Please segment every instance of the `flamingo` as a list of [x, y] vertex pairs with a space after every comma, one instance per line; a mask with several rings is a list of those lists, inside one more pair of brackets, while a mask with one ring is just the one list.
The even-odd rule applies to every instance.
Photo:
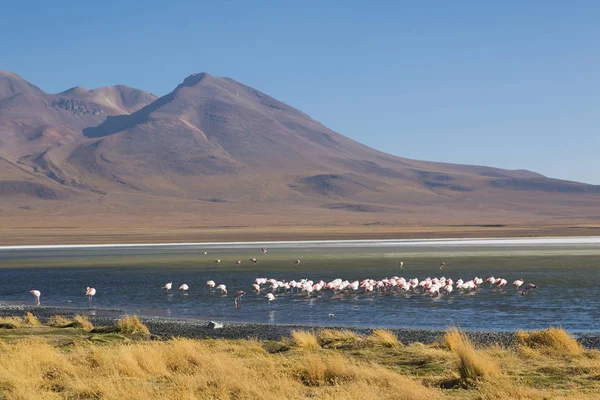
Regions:
[[36, 299], [36, 305], [39, 306], [40, 304], [40, 300], [41, 292], [38, 290], [31, 290], [30, 292]]
[[267, 253], [268, 249], [268, 248], [265, 247], [261, 249], [263, 253]]
[[261, 289], [260, 287], [261, 286], [255, 283], [253, 284], [252, 285], [252, 286], [257, 293], [259, 293]]
[[189, 287], [186, 283], [182, 284], [179, 288], [179, 290], [182, 290], [184, 295], [188, 294], [186, 293], [189, 288]]
[[238, 306], [238, 302], [241, 301], [242, 296], [246, 294], [244, 291], [240, 290], [238, 291], [236, 291], [234, 295], [234, 306], [236, 307]]
[[215, 263], [220, 264], [221, 262], [221, 260], [220, 259], [216, 259], [215, 262]]
[[94, 288], [87, 287], [86, 289], [85, 296], [88, 296], [89, 301], [90, 305], [92, 303], [92, 299], [93, 297], [96, 293], [96, 289]]
[[258, 260], [256, 258], [251, 258], [250, 261], [254, 262], [252, 263], [257, 263]]
[[489, 277], [489, 278], [485, 280], [485, 282], [489, 282], [491, 288], [493, 286], [496, 280], [494, 277]]
[[220, 290], [222, 295], [227, 295], [227, 292], [226, 285], [222, 284], [216, 287], [217, 290]]
[[241, 260], [237, 260], [236, 263], [238, 265], [239, 265], [243, 262]]
[[400, 268], [402, 269], [403, 267], [403, 263], [401, 260], [399, 263]]
[[210, 288], [214, 288], [216, 285], [214, 281], [212, 280], [208, 280], [206, 283], [206, 285]]
[[167, 283], [163, 286], [162, 287], [164, 290], [165, 288], [168, 293], [171, 290], [172, 286], [172, 282], [169, 282]]
[[267, 293], [265, 296], [265, 297], [267, 300], [268, 304], [272, 303], [270, 302], [274, 300], [275, 300], [275, 296], [271, 293]]
[[521, 294], [524, 295], [528, 293], [533, 291], [533, 290], [537, 288], [537, 285], [533, 284], [528, 284], [522, 292]]
[[206, 251], [205, 250], [204, 255], [207, 255], [209, 253]]
[[523, 285], [524, 281], [523, 279], [518, 279], [513, 282], [513, 285], [515, 285], [517, 290], [519, 290], [519, 287]]
[[441, 262], [440, 266], [440, 270], [444, 270], [443, 269], [446, 264], [445, 262]]
[[301, 262], [299, 259], [294, 262], [296, 266], [297, 265], [301, 263]]

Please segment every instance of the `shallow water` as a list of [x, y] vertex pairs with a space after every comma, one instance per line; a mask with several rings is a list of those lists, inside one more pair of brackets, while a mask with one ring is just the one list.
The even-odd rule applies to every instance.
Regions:
[[[56, 249], [17, 249], [0, 251], [0, 302], [7, 304], [34, 304], [28, 290], [35, 289], [42, 291], [42, 305], [81, 307], [81, 313], [115, 307], [138, 314], [234, 321], [350, 326], [426, 328], [443, 329], [452, 325], [471, 330], [497, 330], [538, 329], [552, 325], [575, 331], [600, 331], [600, 310], [598, 301], [600, 276], [600, 250], [598, 244], [560, 243], [457, 245], [392, 244], [372, 241], [369, 245], [340, 246], [296, 245], [286, 247], [284, 243], [270, 246], [267, 254], [261, 254], [260, 245], [220, 247], [216, 245], [136, 248]], [[467, 280], [477, 276], [485, 279], [490, 276], [506, 278], [510, 283], [506, 289], [489, 288], [485, 283], [475, 294], [454, 293], [435, 297], [414, 293], [318, 293], [308, 298], [298, 294], [276, 293], [276, 300], [269, 306], [264, 298], [265, 290], [259, 295], [253, 293], [251, 285], [257, 276], [289, 281], [303, 278], [328, 281], [338, 278], [350, 280], [379, 279], [396, 275], [407, 278], [446, 277]], [[511, 284], [517, 277], [540, 286], [532, 295], [521, 296]], [[230, 294], [224, 297], [204, 285], [210, 279], [227, 285]], [[95, 287], [98, 292], [91, 307], [83, 295], [87, 286]], [[232, 294], [239, 289], [246, 291], [239, 308], [234, 308]], [[176, 289], [182, 282], [190, 285], [189, 293], [185, 296]], [[173, 282], [174, 290], [168, 295], [160, 286], [169, 281]], [[443, 271], [438, 268], [441, 260], [447, 264]], [[250, 257], [259, 258], [257, 263], [248, 262]], [[400, 260], [405, 261], [403, 270], [397, 265]], [[240, 267], [234, 263], [237, 259], [244, 261]], [[217, 257], [223, 260], [219, 266], [214, 261]], [[294, 265], [295, 259], [301, 259], [301, 265]]]

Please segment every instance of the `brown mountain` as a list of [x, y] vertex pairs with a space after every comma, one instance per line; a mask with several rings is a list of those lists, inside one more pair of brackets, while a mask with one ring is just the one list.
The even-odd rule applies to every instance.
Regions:
[[77, 87], [55, 95], [46, 94], [14, 74], [2, 73], [0, 77], [0, 154], [6, 166], [0, 177], [0, 201], [6, 210], [25, 205], [42, 216], [60, 209], [68, 216], [101, 211], [107, 215], [136, 215], [140, 217], [178, 215], [173, 219], [198, 218], [203, 214], [215, 224], [242, 218], [246, 224], [308, 223], [307, 219], [318, 217], [327, 221], [367, 223], [435, 223], [441, 221], [540, 221], [597, 217], [600, 213], [600, 187], [548, 178], [532, 172], [411, 160], [382, 153], [334, 132], [301, 112], [254, 89], [228, 78], [215, 77], [205, 73], [191, 75], [169, 94], [157, 99], [151, 94], [124, 86], [88, 90]]

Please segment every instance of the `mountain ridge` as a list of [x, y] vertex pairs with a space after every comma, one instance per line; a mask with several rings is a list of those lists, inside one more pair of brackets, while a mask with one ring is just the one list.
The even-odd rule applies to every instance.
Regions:
[[464, 215], [480, 218], [495, 212], [510, 219], [596, 217], [600, 214], [600, 186], [549, 178], [532, 171], [416, 160], [395, 156], [371, 148], [333, 131], [304, 113], [262, 92], [229, 78], [218, 77], [205, 72], [189, 75], [169, 93], [160, 97], [122, 84], [90, 90], [77, 86], [56, 94], [48, 94], [15, 74], [0, 71], [0, 157], [19, 168], [5, 167], [5, 175], [0, 175], [0, 209], [12, 210], [31, 202], [43, 213], [54, 202], [63, 202], [68, 212], [81, 213], [82, 203], [114, 215], [130, 212], [132, 203], [161, 214], [174, 213], [170, 201], [177, 199], [185, 202], [188, 212], [209, 212], [219, 215], [244, 207], [263, 207], [273, 221], [276, 215], [335, 215], [353, 221], [359, 215], [368, 214], [399, 221], [407, 217], [427, 223], [434, 215], [453, 218]]

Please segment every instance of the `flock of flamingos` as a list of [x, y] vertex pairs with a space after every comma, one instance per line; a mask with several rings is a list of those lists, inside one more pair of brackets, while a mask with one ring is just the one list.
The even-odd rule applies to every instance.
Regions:
[[[439, 296], [443, 294], [450, 294], [455, 291], [459, 293], [472, 293], [479, 290], [486, 282], [491, 288], [495, 286], [499, 288], [505, 287], [508, 283], [507, 279], [491, 277], [485, 279], [477, 277], [466, 281], [462, 279], [454, 280], [446, 277], [434, 278], [428, 277], [422, 281], [416, 278], [408, 279], [401, 277], [395, 276], [379, 280], [369, 279], [351, 281], [338, 279], [328, 282], [303, 279], [297, 281], [293, 280], [288, 282], [282, 280], [262, 278], [256, 278], [252, 286], [253, 290], [257, 295], [264, 291], [267, 292], [264, 297], [269, 304], [276, 299], [276, 294], [297, 293], [309, 297], [315, 293], [328, 291], [333, 293], [348, 292], [353, 293], [388, 292], [393, 291], [419, 293], [429, 296]], [[523, 296], [534, 291], [538, 286], [530, 283], [520, 289], [524, 284], [524, 279], [517, 279], [512, 283]], [[205, 286], [220, 292], [221, 295], [226, 296], [228, 292], [225, 284], [217, 284], [212, 280], [208, 280]], [[234, 306], [238, 306], [239, 302], [246, 292], [238, 289], [234, 294]], [[85, 294], [91, 303], [96, 292], [95, 288], [87, 287]], [[40, 305], [41, 292], [35, 289], [30, 291], [36, 301], [36, 305]], [[168, 294], [173, 287], [173, 283], [169, 282], [162, 287]], [[186, 295], [190, 286], [184, 283], [178, 287]], [[259, 262], [255, 257], [249, 260], [254, 263]], [[443, 261], [440, 265], [441, 271], [446, 265]], [[399, 265], [402, 270], [405, 264], [400, 261]], [[221, 259], [215, 259], [216, 264], [221, 264]], [[262, 248], [263, 253], [267, 253], [267, 248]], [[242, 264], [241, 260], [237, 260], [236, 264]], [[300, 260], [296, 260], [295, 265], [300, 264]]]

